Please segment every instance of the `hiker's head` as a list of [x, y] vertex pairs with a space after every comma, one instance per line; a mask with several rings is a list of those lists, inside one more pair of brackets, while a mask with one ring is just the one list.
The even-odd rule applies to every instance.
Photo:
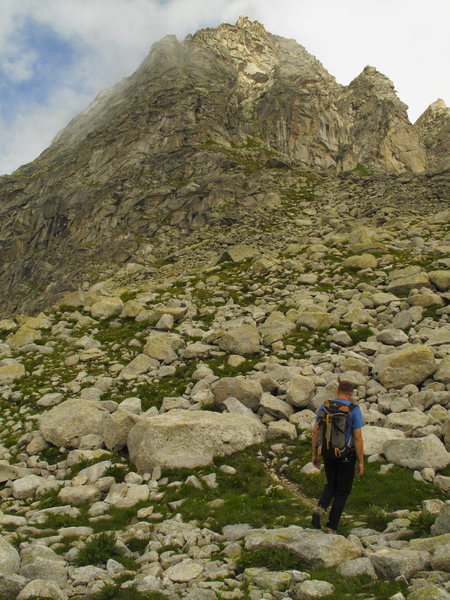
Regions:
[[338, 386], [337, 393], [338, 397], [349, 399], [351, 398], [355, 388], [356, 388], [356, 385], [349, 381], [340, 381]]

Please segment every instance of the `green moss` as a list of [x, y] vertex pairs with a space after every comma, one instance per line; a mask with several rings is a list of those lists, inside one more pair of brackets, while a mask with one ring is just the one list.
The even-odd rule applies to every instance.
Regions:
[[370, 175], [372, 172], [372, 170], [368, 167], [364, 165], [361, 163], [357, 163], [356, 167], [352, 170], [355, 173], [359, 175]]

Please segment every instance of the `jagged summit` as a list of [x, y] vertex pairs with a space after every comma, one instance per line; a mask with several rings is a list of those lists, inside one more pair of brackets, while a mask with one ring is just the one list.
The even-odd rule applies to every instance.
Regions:
[[[192, 235], [205, 236], [209, 227], [230, 226], [269, 212], [287, 195], [294, 194], [300, 173], [311, 170], [333, 177], [355, 170], [376, 176], [421, 174], [445, 151], [445, 140], [434, 133], [427, 143], [428, 153], [419, 135], [430, 127], [410, 124], [404, 104], [399, 100], [389, 79], [369, 66], [347, 86], [340, 85], [312, 55], [298, 43], [267, 32], [261, 24], [242, 17], [235, 23], [199, 31], [182, 41], [171, 35], [154, 44], [137, 71], [102, 93], [56, 137], [52, 145], [33, 162], [0, 181], [0, 289], [4, 290], [4, 311], [24, 310], [33, 311], [54, 301], [55, 295], [111, 275], [126, 263], [133, 270], [157, 270], [167, 254], [171, 256]], [[439, 194], [421, 188], [414, 201], [439, 198]], [[161, 240], [168, 231], [173, 238], [167, 246]]]
[[447, 107], [444, 100], [440, 99], [431, 104], [425, 112], [416, 121], [415, 126], [418, 131], [420, 138], [426, 149], [430, 158], [430, 166], [437, 171], [445, 171], [450, 169], [450, 108]]

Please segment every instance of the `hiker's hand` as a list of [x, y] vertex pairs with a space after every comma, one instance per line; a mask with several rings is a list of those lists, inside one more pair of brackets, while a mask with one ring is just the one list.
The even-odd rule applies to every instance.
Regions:
[[358, 462], [358, 466], [356, 471], [356, 475], [360, 477], [362, 477], [364, 474], [364, 463], [362, 462]]
[[312, 458], [312, 463], [318, 470], [320, 467], [320, 460], [318, 456], [316, 456]]

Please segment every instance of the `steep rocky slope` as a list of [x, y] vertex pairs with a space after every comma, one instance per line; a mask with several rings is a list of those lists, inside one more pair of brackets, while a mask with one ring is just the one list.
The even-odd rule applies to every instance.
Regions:
[[[194, 256], [176, 256], [159, 273], [160, 281], [139, 281], [118, 287], [112, 278], [64, 297], [59, 305], [37, 316], [1, 320], [0, 369], [3, 445], [1, 450], [0, 591], [7, 597], [89, 598], [214, 600], [228, 598], [275, 600], [323, 596], [334, 598], [424, 598], [448, 598], [449, 544], [450, 437], [449, 210], [427, 214], [391, 206], [378, 207], [382, 194], [372, 178], [371, 204], [335, 198], [340, 185], [334, 179], [328, 194], [311, 200], [312, 178], [304, 178], [279, 209], [266, 216], [254, 212], [254, 246], [217, 242], [214, 267], [203, 267], [199, 257], [196, 275], [187, 270]], [[310, 425], [318, 404], [333, 393], [340, 378], [357, 383], [357, 400], [363, 413], [367, 474], [355, 487], [338, 536], [310, 529], [310, 511], [323, 480], [309, 463]], [[277, 244], [267, 244], [266, 231], [276, 232]], [[354, 174], [345, 189], [362, 185]], [[203, 253], [201, 244], [191, 252]]]
[[[391, 197], [405, 184], [402, 200], [426, 206], [429, 200], [447, 198], [443, 182], [425, 175], [408, 181], [393, 179], [390, 174], [422, 174], [442, 144], [429, 143], [429, 158], [414, 126], [407, 119], [405, 105], [397, 98], [391, 81], [370, 66], [347, 87], [341, 86], [301, 45], [266, 32], [262, 26], [242, 18], [235, 24], [201, 31], [181, 42], [171, 36], [156, 44], [135, 74], [103, 93], [55, 139], [54, 143], [38, 159], [9, 176], [0, 178], [0, 284], [3, 314], [20, 310], [30, 312], [50, 306], [56, 295], [92, 283], [128, 261], [158, 267], [160, 232], [169, 226], [173, 241], [169, 255], [181, 248], [194, 230], [207, 237], [206, 224], [235, 219], [237, 206], [240, 218], [257, 210], [270, 210], [289, 180], [291, 187], [306, 168], [325, 171], [331, 175], [356, 168], [360, 173], [375, 170], [389, 175], [381, 185]], [[365, 180], [358, 195], [364, 199]]]

